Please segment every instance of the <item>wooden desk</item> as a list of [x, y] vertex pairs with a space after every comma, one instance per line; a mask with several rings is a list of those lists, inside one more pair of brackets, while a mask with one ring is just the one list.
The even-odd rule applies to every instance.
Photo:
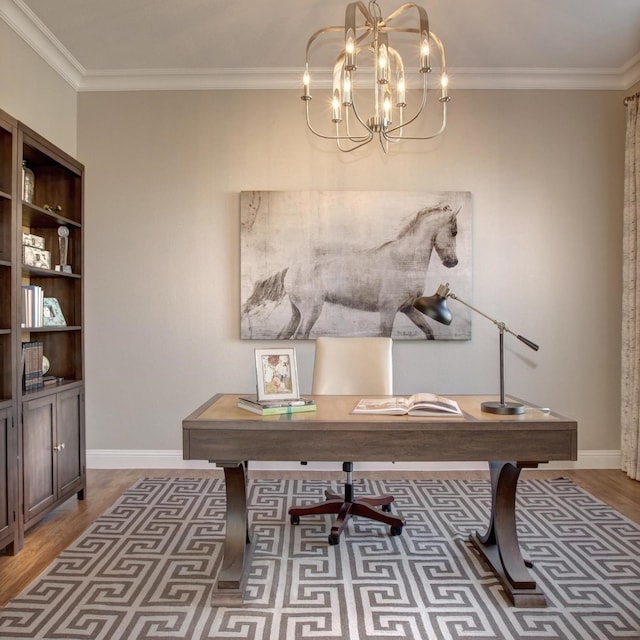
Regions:
[[545, 598], [527, 568], [530, 564], [523, 559], [517, 538], [515, 509], [517, 482], [521, 469], [553, 460], [577, 460], [577, 423], [554, 413], [548, 414], [530, 407], [521, 416], [504, 416], [482, 413], [480, 403], [493, 398], [488, 396], [454, 396], [464, 413], [464, 418], [428, 418], [350, 414], [360, 396], [315, 396], [318, 411], [266, 417], [257, 416], [236, 406], [238, 395], [220, 393], [183, 420], [183, 458], [194, 460], [208, 460], [224, 468], [227, 504], [223, 563], [217, 581], [214, 604], [242, 602], [244, 570], [250, 541], [247, 514], [245, 460], [278, 461], [472, 461], [485, 460], [489, 462], [492, 491], [492, 503], [488, 527], [484, 534], [475, 533], [469, 538], [495, 572], [513, 603], [521, 608], [546, 606]]

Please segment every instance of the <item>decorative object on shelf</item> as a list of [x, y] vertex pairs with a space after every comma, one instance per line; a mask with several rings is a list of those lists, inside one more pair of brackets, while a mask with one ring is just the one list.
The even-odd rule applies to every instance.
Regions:
[[49, 297], [45, 297], [43, 303], [43, 322], [44, 326], [66, 326], [66, 321], [61, 309], [59, 302], [56, 298]]
[[299, 400], [298, 380], [295, 349], [256, 349], [255, 353], [257, 384], [257, 400], [261, 402], [271, 400]]
[[51, 269], [51, 255], [49, 251], [31, 246], [23, 246], [23, 264], [27, 266], [32, 266], [44, 269]]
[[[448, 84], [444, 45], [430, 29], [426, 9], [413, 3], [405, 3], [384, 19], [377, 0], [371, 0], [366, 7], [362, 1], [347, 4], [344, 25], [324, 27], [315, 32], [308, 40], [303, 81], [304, 92], [301, 98], [305, 103], [307, 125], [311, 132], [322, 138], [335, 140], [339, 151], [350, 152], [372, 141], [377, 135], [384, 153], [388, 152], [389, 144], [404, 140], [427, 140], [438, 136], [445, 130], [447, 122]], [[335, 126], [334, 132], [328, 127], [321, 132], [312, 126], [310, 56], [314, 42], [322, 37], [336, 32], [344, 32], [344, 38], [334, 62], [325, 58], [320, 61], [323, 65], [333, 64], [332, 94], [329, 101], [321, 100], [322, 105], [330, 104], [326, 120]], [[421, 115], [426, 114], [428, 77], [437, 61], [440, 78], [440, 126], [433, 132], [425, 135], [419, 127]], [[409, 95], [411, 89], [416, 89], [414, 106], [407, 117], [404, 112], [411, 102]], [[405, 60], [414, 65], [414, 75], [405, 75]], [[412, 26], [407, 26], [408, 12], [415, 10], [415, 21]], [[322, 40], [323, 46], [318, 47], [319, 52], [326, 51], [326, 44], [333, 44], [330, 36]], [[358, 103], [356, 96], [364, 101], [372, 97], [374, 101], [368, 107]], [[359, 68], [365, 57], [370, 62]]]
[[62, 224], [58, 229], [59, 250], [60, 258], [60, 263], [54, 267], [56, 271], [67, 273], [72, 273], [71, 265], [67, 264], [68, 247], [69, 239], [69, 228]]
[[62, 212], [63, 209], [61, 205], [52, 206], [48, 204], [44, 204], [43, 207], [46, 210], [52, 213], [58, 213]]
[[33, 203], [33, 201], [35, 190], [35, 178], [34, 173], [27, 165], [26, 160], [22, 160], [22, 197], [25, 202], [29, 203]]
[[539, 346], [526, 338], [513, 332], [502, 322], [496, 320], [477, 309], [454, 294], [447, 283], [440, 285], [435, 295], [426, 297], [421, 297], [414, 301], [413, 306], [422, 313], [441, 323], [448, 325], [452, 320], [452, 314], [447, 305], [447, 297], [452, 298], [494, 323], [499, 329], [500, 388], [500, 402], [491, 401], [481, 403], [481, 410], [491, 413], [506, 415], [520, 414], [524, 413], [524, 405], [516, 402], [505, 402], [504, 381], [504, 333], [510, 333], [533, 350], [538, 352]]
[[42, 363], [42, 372], [44, 376], [49, 370], [50, 368], [50, 362], [48, 358], [44, 355], [43, 354]]
[[23, 232], [23, 246], [28, 246], [44, 250], [45, 248], [45, 238], [41, 236]]

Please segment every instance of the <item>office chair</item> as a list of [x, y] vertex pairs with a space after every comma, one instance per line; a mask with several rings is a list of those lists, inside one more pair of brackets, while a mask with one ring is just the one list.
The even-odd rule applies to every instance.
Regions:
[[[312, 389], [313, 395], [392, 395], [392, 340], [388, 338], [345, 338], [317, 337], [316, 342]], [[343, 469], [347, 475], [343, 496], [329, 490], [325, 492], [325, 501], [316, 504], [289, 508], [291, 524], [299, 524], [301, 516], [316, 514], [338, 514], [328, 537], [329, 544], [339, 544], [341, 533], [352, 515], [364, 517], [390, 525], [390, 535], [400, 535], [405, 524], [401, 518], [389, 514], [394, 499], [391, 495], [355, 498], [352, 478], [353, 462], [343, 462]]]

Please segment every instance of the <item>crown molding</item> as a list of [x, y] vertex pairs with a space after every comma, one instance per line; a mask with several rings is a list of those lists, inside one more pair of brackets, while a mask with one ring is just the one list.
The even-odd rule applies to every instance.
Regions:
[[[302, 68], [292, 69], [257, 68], [253, 69], [175, 69], [86, 71], [77, 88], [78, 92], [112, 91], [212, 90], [302, 90]], [[640, 62], [636, 61], [634, 65], [620, 69], [532, 69], [510, 68], [481, 69], [477, 68], [454, 68], [449, 70], [449, 88], [455, 90], [627, 90], [640, 80]], [[331, 70], [326, 69], [314, 72], [312, 88], [325, 89], [331, 87], [332, 79]]]
[[71, 86], [77, 91], [86, 72], [84, 68], [70, 53], [64, 46], [27, 6], [20, 0], [0, 0], [0, 18]]
[[[22, 0], [0, 0], [0, 18], [66, 81], [72, 87], [78, 92], [195, 90], [301, 90], [302, 68], [204, 69], [165, 69], [97, 70], [85, 69]], [[640, 53], [620, 68], [594, 69], [450, 68], [450, 89], [493, 90], [627, 90], [640, 81]], [[313, 87], [322, 88], [331, 87], [331, 69], [315, 72]]]

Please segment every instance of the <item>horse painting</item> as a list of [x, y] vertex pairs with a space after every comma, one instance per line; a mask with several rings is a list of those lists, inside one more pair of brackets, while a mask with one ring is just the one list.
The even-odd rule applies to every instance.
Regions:
[[425, 317], [412, 306], [414, 300], [424, 294], [425, 280], [430, 261], [434, 252], [445, 267], [452, 268], [458, 264], [457, 243], [459, 207], [454, 209], [447, 203], [422, 208], [399, 232], [395, 238], [369, 248], [335, 254], [326, 253], [301, 262], [295, 262], [263, 279], [256, 281], [242, 308], [242, 317], [250, 317], [266, 306], [284, 304], [286, 298], [290, 307], [290, 320], [281, 329], [277, 337], [281, 339], [307, 339], [319, 319], [325, 304], [336, 305], [353, 310], [379, 313], [378, 335], [391, 336], [397, 314], [404, 314], [422, 333], [426, 339], [434, 339], [434, 334]]

